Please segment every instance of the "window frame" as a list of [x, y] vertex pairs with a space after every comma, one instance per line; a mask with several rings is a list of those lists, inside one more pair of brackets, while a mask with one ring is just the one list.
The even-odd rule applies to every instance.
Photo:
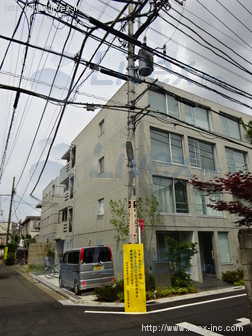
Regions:
[[104, 215], [104, 208], [105, 202], [104, 198], [102, 198], [98, 200], [98, 202], [97, 215], [100, 216]]
[[[151, 90], [148, 90], [148, 101], [150, 105], [150, 109], [153, 109], [154, 111], [150, 113], [154, 113], [157, 111], [163, 113], [168, 117], [171, 117], [180, 120], [180, 113], [179, 100], [178, 100], [172, 95], [167, 93], [163, 93]], [[149, 97], [153, 95], [159, 95], [161, 99], [157, 99], [161, 102], [162, 100], [162, 105], [160, 105], [161, 109], [158, 109], [153, 106], [149, 98]], [[172, 113], [169, 113], [170, 109], [169, 110], [169, 105], [171, 105], [171, 101], [170, 100], [177, 102], [177, 111], [172, 111]], [[163, 110], [164, 108], [164, 112]]]
[[[208, 217], [219, 217], [223, 218], [223, 213], [224, 212], [215, 210], [207, 206], [207, 204], [211, 203], [210, 198], [209, 200], [209, 201], [206, 199], [207, 195], [204, 194], [204, 192], [201, 192], [194, 188], [193, 190], [194, 194], [194, 201], [196, 216], [199, 217], [203, 217], [201, 216]], [[209, 197], [213, 199], [221, 199], [220, 194], [216, 193], [212, 195]], [[202, 210], [202, 212], [199, 212], [196, 207], [197, 206], [201, 206]], [[197, 201], [196, 197], [200, 197], [201, 204], [198, 204]], [[208, 210], [214, 212], [212, 213], [208, 213], [207, 209]], [[197, 196], [196, 194], [197, 192]]]
[[[191, 104], [185, 103], [184, 102], [184, 106], [185, 120], [188, 124], [193, 125], [202, 129], [208, 130], [209, 132], [210, 128], [210, 121], [209, 110], [207, 107], [190, 105]], [[199, 119], [197, 116], [197, 111], [201, 111], [200, 110], [204, 111], [206, 115], [207, 125], [207, 127], [202, 127], [200, 124]], [[192, 114], [192, 118], [189, 118], [193, 121], [188, 120], [188, 114], [186, 111], [186, 107], [189, 107], [190, 109], [190, 113]]]
[[[207, 170], [212, 171], [216, 171], [216, 167], [215, 150], [215, 144], [190, 137], [188, 137], [188, 138], [189, 158], [191, 167]], [[203, 144], [211, 146], [212, 150], [212, 153], [213, 169], [211, 169], [207, 167], [203, 167], [202, 162], [205, 162], [201, 159], [204, 158], [203, 154], [201, 154], [202, 148], [201, 150], [200, 145], [205, 145]], [[197, 147], [194, 151], [193, 153], [195, 158], [193, 159], [191, 156], [190, 143], [191, 139], [194, 142], [193, 147], [194, 148], [195, 148], [194, 144], [197, 143]], [[192, 159], [193, 160], [197, 163], [198, 162], [201, 164], [197, 165], [192, 163]], [[198, 155], [198, 159], [197, 157]]]
[[103, 134], [105, 130], [104, 131], [105, 122], [104, 118], [99, 124], [99, 135], [102, 135]]
[[99, 174], [100, 174], [104, 173], [105, 169], [104, 166], [105, 164], [105, 160], [104, 156], [100, 158], [99, 161]]
[[[247, 153], [233, 148], [227, 147], [225, 147], [226, 160], [227, 160], [228, 171], [232, 173], [238, 172], [240, 170], [244, 170], [247, 163], [246, 161], [247, 157]], [[237, 166], [234, 156], [235, 153], [241, 154], [243, 155], [244, 163], [243, 168]], [[227, 152], [232, 153], [232, 158], [234, 165], [235, 170], [230, 169], [231, 167], [229, 163], [230, 161], [228, 157], [228, 156]]]
[[[242, 140], [242, 135], [239, 119], [224, 113], [221, 113], [220, 117], [221, 119], [221, 124], [222, 134], [230, 138], [232, 138], [238, 140]], [[234, 131], [233, 128], [231, 131], [231, 123], [235, 123], [237, 125], [238, 133], [238, 137], [232, 135]], [[227, 132], [225, 130], [226, 128]]]
[[[151, 153], [151, 157], [152, 161], [163, 162], [169, 164], [179, 165], [183, 165], [184, 163], [184, 155], [183, 136], [179, 134], [174, 133], [165, 131], [160, 129], [150, 128], [150, 135]], [[153, 141], [160, 142], [159, 140], [153, 139], [155, 138], [151, 135], [155, 133], [154, 132], [159, 135], [163, 135], [167, 138], [165, 138], [166, 142], [164, 142], [164, 143], [167, 148], [167, 154], [165, 151], [164, 154], [168, 155], [169, 160], [154, 159], [157, 154], [158, 153], [153, 153]], [[171, 141], [176, 141], [175, 137], [179, 138], [180, 140], [181, 147], [175, 146], [174, 145]], [[182, 160], [177, 160], [174, 158], [179, 156], [176, 153], [176, 149], [180, 147], [180, 156]], [[165, 157], [160, 155], [160, 159]], [[161, 151], [160, 154], [164, 152]]]
[[[230, 248], [229, 237], [229, 232], [219, 231], [218, 234], [218, 240], [220, 255], [220, 260], [222, 265], [232, 264], [231, 252]], [[222, 243], [221, 245], [220, 234], [225, 234], [226, 239], [225, 242], [226, 246], [225, 247], [223, 243], [224, 241], [222, 238]], [[224, 248], [227, 248], [227, 252], [226, 256], [228, 256], [228, 261], [224, 256], [223, 254]]]
[[[153, 192], [156, 197], [159, 203], [159, 204], [164, 202], [165, 204], [165, 210], [161, 209], [162, 214], [163, 213], [170, 214], [178, 214], [180, 215], [189, 214], [189, 207], [188, 196], [187, 181], [182, 179], [177, 179], [160, 176], [153, 175], [152, 177], [153, 183]], [[157, 193], [160, 189], [155, 190], [155, 186], [159, 186], [162, 184], [155, 183], [155, 180], [159, 180], [157, 179], [166, 181], [167, 185], [167, 187], [172, 187], [169, 197], [171, 198], [169, 199], [166, 194], [166, 199], [161, 202], [159, 196], [156, 196]], [[177, 182], [181, 182], [184, 184], [184, 188], [185, 194], [182, 195], [185, 200], [186, 211], [178, 211], [179, 209], [178, 204], [182, 204], [181, 202], [179, 203], [177, 198], [176, 197], [176, 192], [179, 190], [176, 190], [176, 184]], [[168, 207], [171, 207], [171, 211], [169, 211]], [[172, 183], [170, 186], [168, 184]], [[164, 181], [164, 185], [165, 187], [165, 183]], [[161, 204], [160, 207], [162, 206]]]

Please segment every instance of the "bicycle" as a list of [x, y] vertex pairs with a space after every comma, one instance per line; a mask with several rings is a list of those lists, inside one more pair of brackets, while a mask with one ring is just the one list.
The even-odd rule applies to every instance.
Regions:
[[57, 268], [55, 267], [58, 265], [49, 265], [47, 266], [46, 266], [44, 270], [44, 274], [46, 278], [50, 279], [54, 277], [58, 274], [59, 274], [59, 272]]
[[27, 259], [25, 256], [24, 258], [18, 259], [18, 257], [15, 261], [15, 264], [18, 265], [26, 265], [27, 263]]

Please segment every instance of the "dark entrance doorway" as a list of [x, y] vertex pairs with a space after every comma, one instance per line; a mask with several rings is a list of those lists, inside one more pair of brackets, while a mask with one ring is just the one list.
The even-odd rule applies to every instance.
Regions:
[[216, 277], [215, 262], [214, 258], [213, 243], [213, 232], [200, 232], [198, 233], [199, 237], [199, 245], [201, 262], [201, 266], [203, 277], [203, 278], [208, 277]]

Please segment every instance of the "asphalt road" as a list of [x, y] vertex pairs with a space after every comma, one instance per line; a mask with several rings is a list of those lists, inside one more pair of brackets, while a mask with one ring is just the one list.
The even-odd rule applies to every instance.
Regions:
[[[79, 306], [68, 306], [62, 304], [62, 297], [42, 285], [27, 279], [15, 271], [12, 267], [0, 266], [0, 335], [9, 336], [28, 336], [32, 335], [55, 336], [59, 335], [63, 336], [116, 335], [124, 336], [147, 335], [190, 335], [194, 336], [199, 335], [215, 336], [220, 335], [237, 335], [252, 336], [252, 329], [247, 320], [246, 297], [242, 291], [222, 296], [212, 296], [194, 300], [178, 301], [172, 304], [152, 305], [147, 314], [128, 315], [121, 310], [108, 308], [104, 309]], [[242, 326], [243, 330], [235, 328], [234, 323], [242, 323], [247, 325]], [[177, 332], [175, 328], [183, 328], [187, 330]], [[200, 326], [196, 331], [188, 331], [187, 329], [193, 329]], [[233, 331], [225, 330], [232, 327]], [[239, 322], [239, 318], [244, 319]]]

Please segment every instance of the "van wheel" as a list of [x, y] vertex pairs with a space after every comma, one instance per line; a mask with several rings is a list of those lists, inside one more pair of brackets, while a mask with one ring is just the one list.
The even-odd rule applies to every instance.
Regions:
[[77, 282], [75, 279], [74, 286], [74, 291], [75, 295], [80, 295], [80, 290]]
[[59, 286], [60, 288], [64, 288], [64, 283], [61, 276], [59, 278]]

